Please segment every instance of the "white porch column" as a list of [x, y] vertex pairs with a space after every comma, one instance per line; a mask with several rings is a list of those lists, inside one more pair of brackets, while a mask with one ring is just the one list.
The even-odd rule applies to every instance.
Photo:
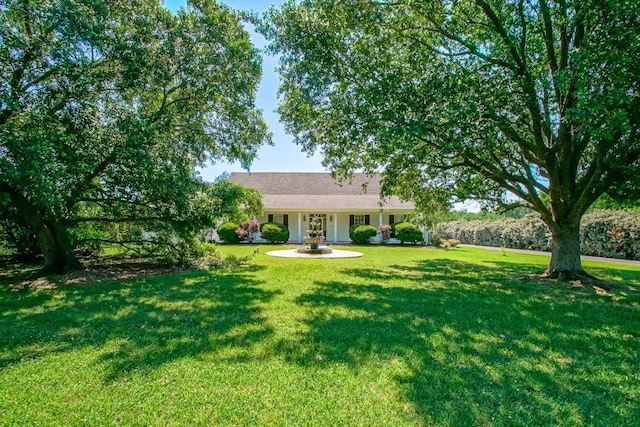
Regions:
[[302, 213], [300, 212], [298, 212], [298, 242], [302, 243]]
[[381, 210], [379, 213], [378, 229], [383, 223], [383, 214]]
[[338, 241], [338, 213], [336, 212], [335, 211], [333, 215], [334, 221], [333, 220], [334, 234], [334, 243], [337, 243]]

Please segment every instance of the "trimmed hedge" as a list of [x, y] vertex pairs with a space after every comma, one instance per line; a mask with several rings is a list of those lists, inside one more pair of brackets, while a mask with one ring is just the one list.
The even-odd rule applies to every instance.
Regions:
[[225, 222], [220, 225], [217, 229], [217, 233], [220, 239], [226, 243], [238, 243], [240, 239], [236, 232], [236, 230], [241, 227], [237, 223], [231, 222]]
[[581, 225], [581, 249], [584, 254], [614, 258], [640, 260], [640, 211], [624, 211], [598, 210], [584, 216]]
[[273, 222], [268, 222], [260, 225], [260, 230], [263, 238], [271, 243], [286, 243], [289, 239], [289, 230], [287, 226], [281, 223]]
[[398, 240], [403, 244], [406, 242], [414, 244], [423, 240], [423, 234], [419, 228], [419, 227], [414, 224], [407, 222], [399, 222], [401, 223], [396, 223], [392, 226], [395, 231], [395, 235]]
[[[454, 238], [463, 243], [497, 247], [504, 246], [509, 248], [551, 251], [551, 236], [548, 227], [532, 213], [520, 219], [506, 218], [498, 220], [466, 221], [456, 221], [438, 224], [432, 231], [432, 235], [437, 238], [448, 239]], [[587, 255], [640, 260], [640, 213], [632, 211], [606, 210], [599, 210], [583, 215], [581, 226], [581, 249], [583, 255]]]
[[360, 244], [365, 244], [369, 243], [371, 238], [377, 235], [377, 229], [372, 225], [356, 224], [351, 226], [349, 230], [349, 236], [353, 243]]
[[405, 221], [398, 221], [393, 223], [389, 225], [391, 225], [391, 238], [395, 238], [396, 236], [396, 231], [395, 229], [397, 225], [402, 223]]
[[534, 215], [527, 215], [519, 219], [505, 217], [497, 220], [457, 221], [439, 224], [432, 230], [432, 235], [445, 239], [454, 238], [464, 243], [498, 247], [502, 246], [519, 249], [541, 250], [546, 251], [550, 250], [550, 232], [544, 223]]

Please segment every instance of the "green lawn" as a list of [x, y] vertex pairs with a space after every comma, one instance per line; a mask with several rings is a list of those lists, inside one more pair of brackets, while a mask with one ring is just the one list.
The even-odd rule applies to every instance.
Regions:
[[[620, 265], [584, 263], [589, 272], [618, 284], [616, 292], [603, 292], [568, 284], [518, 280], [523, 275], [543, 269], [548, 258], [459, 247], [449, 251], [411, 247], [358, 247], [364, 258], [343, 260], [282, 259], [265, 256], [264, 251], [281, 247], [263, 247], [248, 267], [226, 272], [202, 272], [49, 290], [14, 290], [7, 284], [0, 285], [0, 425], [316, 425], [320, 426], [485, 425], [640, 425], [640, 268]], [[252, 246], [220, 247], [223, 254], [250, 255]]]

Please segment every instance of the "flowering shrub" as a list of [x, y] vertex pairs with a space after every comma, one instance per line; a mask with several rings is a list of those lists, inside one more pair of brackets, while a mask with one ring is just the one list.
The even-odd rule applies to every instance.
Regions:
[[384, 243], [388, 242], [391, 237], [392, 228], [391, 225], [385, 224], [380, 225], [380, 226], [378, 230], [381, 236], [382, 243]]
[[237, 228], [235, 231], [239, 239], [243, 241], [247, 241], [252, 242], [254, 233], [258, 232], [260, 228], [260, 225], [258, 221], [254, 219], [242, 222], [241, 227]]
[[247, 229], [239, 227], [235, 231], [236, 235], [237, 235], [239, 240], [242, 241], [248, 240], [250, 235]]

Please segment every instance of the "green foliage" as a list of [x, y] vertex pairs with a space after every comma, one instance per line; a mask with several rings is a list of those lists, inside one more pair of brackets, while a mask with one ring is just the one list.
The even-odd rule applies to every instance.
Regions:
[[215, 218], [222, 218], [231, 221], [241, 223], [248, 218], [262, 215], [264, 210], [262, 199], [262, 194], [254, 188], [247, 188], [228, 180], [227, 177], [219, 177], [215, 182], [210, 191], [210, 195], [214, 198], [216, 204], [209, 208]]
[[290, 234], [287, 226], [281, 223], [275, 222], [269, 222], [267, 223], [262, 223], [260, 226], [260, 230], [263, 238], [272, 243], [287, 243]]
[[477, 212], [453, 211], [447, 216], [446, 221], [457, 221], [461, 220], [470, 221], [478, 220], [480, 221], [501, 219], [505, 217], [514, 218], [521, 218], [529, 214], [534, 213], [529, 209], [520, 207], [502, 213], [494, 211], [484, 210]]
[[400, 222], [396, 223], [394, 228], [396, 237], [403, 244], [406, 242], [414, 244], [418, 242], [423, 241], [423, 235], [420, 229], [414, 224], [407, 222]]
[[395, 237], [396, 235], [396, 230], [395, 230], [397, 225], [402, 223], [406, 221], [398, 221], [391, 224], [391, 237]]
[[629, 210], [640, 211], [640, 200], [637, 198], [629, 198], [621, 199], [612, 197], [608, 194], [604, 194], [591, 206], [590, 211], [599, 210]]
[[220, 225], [217, 229], [217, 233], [220, 239], [226, 243], [237, 243], [241, 240], [236, 232], [240, 227], [239, 224], [232, 222], [225, 222]]
[[349, 236], [353, 243], [360, 244], [368, 244], [371, 238], [377, 235], [377, 230], [373, 225], [359, 224], [355, 224], [349, 228]]
[[430, 236], [428, 244], [435, 247], [440, 247], [444, 239], [443, 239], [438, 236]]
[[4, 205], [4, 209], [0, 204], [0, 245], [7, 254], [17, 255], [22, 261], [35, 260], [40, 251], [39, 251], [35, 235], [14, 208]]
[[413, 225], [414, 224], [410, 221], [404, 220], [400, 221], [397, 221], [391, 224], [391, 237], [393, 238], [397, 238], [397, 236], [396, 227], [400, 224], [404, 224], [409, 223]]
[[301, 2], [288, 2], [268, 14], [260, 29], [271, 42], [270, 51], [279, 54], [282, 79], [279, 113], [287, 129], [307, 152], [322, 151], [326, 167], [343, 176], [357, 170], [383, 173], [383, 192], [415, 201], [422, 212], [447, 212], [450, 202], [468, 199], [481, 200], [490, 207], [520, 205], [536, 211], [554, 234], [559, 256], [550, 263], [553, 269], [579, 270], [579, 255], [568, 252], [567, 240], [577, 239], [580, 217], [597, 198], [615, 188], [637, 200], [640, 150], [640, 100], [637, 83], [640, 79], [640, 25], [637, 0], [618, 2], [594, 0], [569, 0], [561, 2], [515, 1], [383, 2], [305, 0]]
[[253, 255], [239, 256], [232, 254], [224, 256], [214, 249], [212, 248], [208, 250], [198, 258], [195, 264], [196, 267], [205, 270], [234, 270], [246, 265], [252, 260]]
[[[117, 240], [121, 243], [171, 248], [173, 240], [191, 241], [191, 236], [219, 214], [231, 216], [238, 214], [237, 199], [223, 183], [209, 187], [198, 178], [195, 169], [209, 161], [235, 160], [248, 167], [260, 145], [271, 139], [259, 110], [253, 105], [261, 73], [261, 59], [235, 11], [213, 1], [195, 1], [174, 16], [154, 0], [100, 0], [84, 2], [58, 1], [4, 2], [0, 9], [0, 203], [6, 199], [37, 238], [47, 268], [64, 271], [77, 265], [73, 252], [77, 248], [93, 249], [98, 244]], [[245, 193], [247, 206], [254, 207], [259, 196]], [[142, 242], [139, 227], [155, 237]], [[124, 230], [110, 230], [117, 223], [125, 224]]]

